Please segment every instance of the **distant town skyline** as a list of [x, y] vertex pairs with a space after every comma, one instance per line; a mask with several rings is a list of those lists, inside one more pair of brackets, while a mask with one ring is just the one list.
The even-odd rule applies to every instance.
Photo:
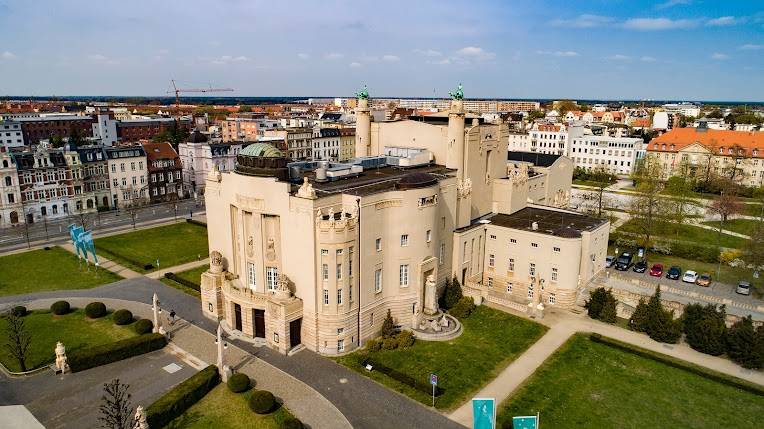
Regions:
[[459, 82], [463, 82], [467, 98], [538, 98], [763, 101], [764, 93], [764, 5], [748, 1], [721, 2], [694, 0], [642, 1], [594, 1], [578, 4], [555, 0], [533, 1], [370, 2], [366, 1], [307, 2], [223, 1], [147, 2], [24, 1], [0, 0], [0, 90], [0, 95], [87, 95], [164, 96], [173, 77], [183, 85], [232, 87], [237, 91], [220, 96], [300, 96], [317, 95], [351, 96], [356, 88], [367, 83], [372, 96], [443, 97]]

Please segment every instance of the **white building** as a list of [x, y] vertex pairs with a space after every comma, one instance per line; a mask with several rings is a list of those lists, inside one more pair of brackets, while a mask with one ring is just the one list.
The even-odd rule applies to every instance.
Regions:
[[179, 156], [181, 160], [184, 191], [187, 195], [192, 196], [203, 195], [206, 177], [210, 170], [216, 167], [219, 171], [224, 172], [233, 170], [236, 161], [236, 157], [244, 146], [249, 143], [234, 142], [226, 143], [210, 143], [204, 134], [194, 131], [186, 142], [179, 144]]
[[341, 132], [339, 128], [316, 128], [313, 129], [312, 150], [312, 154], [311, 156], [313, 160], [339, 160], [341, 148]]
[[570, 139], [570, 146], [571, 151], [569, 157], [573, 159], [575, 166], [590, 169], [594, 169], [600, 167], [613, 174], [627, 175], [632, 173], [639, 151], [642, 150], [643, 140], [639, 138], [633, 138], [587, 135], [583, 135]]
[[18, 173], [14, 159], [5, 147], [0, 145], [0, 228], [10, 226], [17, 225], [24, 220], [21, 217], [23, 212], [22, 207]]
[[665, 111], [669, 113], [677, 113], [682, 115], [686, 117], [699, 117], [701, 112], [700, 107], [694, 104], [686, 102], [680, 103], [673, 103], [665, 104], [662, 106]]
[[116, 208], [123, 208], [143, 205], [148, 203], [147, 157], [143, 147], [139, 145], [115, 147], [105, 149], [108, 161], [107, 166], [109, 174], [112, 204]]
[[97, 116], [97, 122], [92, 124], [92, 133], [94, 138], [100, 140], [102, 145], [107, 146], [112, 146], [116, 145], [118, 138], [117, 124], [119, 120], [112, 118], [106, 109], [102, 109]]
[[18, 122], [8, 120], [10, 121], [0, 121], [0, 146], [4, 146], [6, 148], [19, 147], [24, 146], [24, 139], [21, 124]]

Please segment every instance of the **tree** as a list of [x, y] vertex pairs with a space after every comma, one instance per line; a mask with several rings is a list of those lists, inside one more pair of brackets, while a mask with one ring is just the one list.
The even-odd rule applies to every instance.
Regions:
[[188, 138], [189, 134], [188, 130], [184, 127], [181, 127], [178, 120], [175, 120], [170, 126], [154, 136], [152, 140], [156, 142], [168, 142], [177, 150], [179, 144], [183, 142]]
[[104, 391], [99, 408], [101, 414], [98, 419], [101, 429], [129, 429], [131, 426], [131, 422], [133, 415], [133, 411], [130, 401], [131, 395], [128, 393], [129, 385], [120, 383], [119, 379], [114, 379], [109, 383], [104, 383]]
[[685, 307], [685, 311], [683, 317], [683, 329], [686, 336], [687, 343], [694, 349], [700, 352], [716, 356], [723, 354], [726, 349], [726, 338], [727, 330], [725, 322], [726, 312], [724, 304], [718, 310], [716, 305], [710, 304], [703, 306], [699, 304], [691, 304]]
[[455, 276], [452, 280], [447, 280], [444, 290], [439, 303], [441, 308], [448, 310], [452, 308], [463, 296], [461, 287], [458, 280]]
[[647, 303], [641, 298], [633, 313], [629, 320], [629, 328], [637, 332], [645, 332], [647, 329], [647, 311], [648, 313]]
[[561, 117], [565, 116], [566, 112], [578, 110], [577, 102], [570, 100], [562, 100], [554, 104], [554, 108], [558, 111]]
[[[666, 184], [665, 192], [673, 197], [667, 201], [666, 211], [669, 219], [676, 225], [682, 225], [691, 213], [692, 209], [698, 206], [698, 204], [693, 197], [694, 184], [689, 177], [689, 167], [687, 163], [682, 161], [677, 170], [678, 174], [669, 178]], [[681, 228], [676, 228], [676, 234], [679, 234]]]
[[644, 319], [641, 322], [643, 330], [651, 338], [659, 342], [676, 343], [681, 336], [681, 321], [674, 320], [674, 313], [663, 308], [661, 301], [660, 285], [658, 285], [655, 292], [648, 301], [643, 315]]
[[661, 214], [664, 205], [661, 193], [664, 188], [664, 185], [661, 180], [663, 173], [663, 168], [659, 160], [654, 156], [648, 155], [637, 165], [633, 176], [636, 180], [637, 184], [636, 190], [638, 194], [632, 197], [627, 211], [630, 215], [632, 219], [632, 223], [643, 237], [642, 244], [645, 248], [649, 248], [651, 244], [652, 233]]
[[593, 187], [595, 188], [593, 197], [596, 208], [597, 217], [601, 218], [604, 204], [604, 190], [615, 182], [614, 176], [610, 173], [606, 171], [604, 167], [600, 165], [588, 173], [588, 181], [591, 182]]
[[84, 144], [84, 138], [80, 129], [75, 127], [71, 127], [68, 139], [68, 143], [74, 147]]
[[764, 264], [764, 223], [760, 220], [755, 223], [753, 228], [749, 234], [750, 238], [746, 243], [746, 249], [745, 257], [748, 264], [752, 265], [754, 270], [758, 270], [761, 265]]
[[729, 328], [727, 339], [727, 353], [730, 358], [745, 368], [757, 368], [761, 367], [761, 362], [754, 349], [754, 345], [756, 333], [753, 327], [753, 322], [750, 315], [739, 320]]
[[720, 109], [716, 109], [706, 114], [706, 118], [720, 119], [725, 117]]
[[528, 113], [527, 119], [528, 121], [532, 121], [536, 119], [544, 118], [545, 116], [544, 112], [539, 110], [533, 110]]
[[607, 296], [609, 292], [603, 287], [598, 287], [591, 292], [589, 300], [586, 301], [584, 306], [587, 310], [588, 317], [595, 319], [599, 319], [601, 313]]
[[720, 217], [721, 221], [720, 225], [728, 220], [729, 217], [743, 213], [743, 205], [736, 193], [736, 191], [728, 186], [727, 189], [723, 190], [720, 195], [715, 198], [714, 199], [709, 207], [709, 210]]
[[247, 105], [241, 105], [239, 108], [239, 112], [242, 113], [251, 112], [252, 110], [251, 106]]
[[617, 300], [609, 290], [603, 305], [602, 309], [600, 313], [600, 320], [607, 323], [615, 323], [617, 320]]
[[22, 317], [12, 311], [8, 311], [6, 315], [6, 338], [7, 336], [6, 348], [9, 354], [17, 361], [22, 372], [28, 371], [25, 362], [27, 353], [31, 344], [31, 335], [26, 329], [24, 321]]
[[395, 324], [391, 314], [391, 312], [388, 308], [388, 311], [385, 319], [384, 319], [380, 334], [383, 337], [391, 337], [397, 334], [397, 329], [395, 328]]

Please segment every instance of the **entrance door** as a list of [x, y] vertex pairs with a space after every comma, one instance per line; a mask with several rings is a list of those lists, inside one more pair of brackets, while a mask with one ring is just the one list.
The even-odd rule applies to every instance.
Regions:
[[295, 347], [301, 343], [301, 324], [302, 318], [290, 322], [290, 348]]
[[254, 329], [254, 336], [257, 338], [265, 338], [265, 310], [253, 309]]
[[243, 330], [242, 329], [242, 327], [241, 306], [238, 304], [234, 304], [235, 322], [235, 329], [239, 331]]

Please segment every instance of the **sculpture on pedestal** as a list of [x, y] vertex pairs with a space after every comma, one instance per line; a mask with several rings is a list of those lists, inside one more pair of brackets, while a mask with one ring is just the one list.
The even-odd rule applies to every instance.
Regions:
[[56, 343], [55, 352], [56, 357], [55, 362], [55, 367], [57, 372], [64, 373], [68, 372], [69, 370], [68, 360], [66, 355], [66, 351], [64, 345], [60, 341]]
[[133, 420], [133, 424], [132, 429], [148, 429], [149, 427], [146, 415], [142, 406], [139, 405], [136, 410], [136, 413]]
[[357, 92], [356, 91], [356, 96], [360, 99], [367, 99], [369, 98], [369, 94], [367, 85], [364, 85], [362, 89]]
[[209, 272], [215, 274], [220, 274], [223, 270], [223, 258], [221, 253], [215, 250], [210, 253], [210, 267]]
[[434, 274], [428, 274], [425, 280], [421, 285], [419, 291], [418, 304], [412, 317], [412, 330], [417, 338], [424, 339], [433, 339], [442, 340], [454, 338], [461, 333], [460, 325], [456, 319], [440, 310], [437, 299], [437, 284]]
[[463, 87], [461, 83], [459, 83], [457, 87], [454, 91], [449, 91], [449, 95], [452, 99], [453, 100], [463, 100], [464, 96]]
[[424, 288], [424, 313], [428, 315], [433, 315], [438, 313], [438, 307], [436, 295], [436, 285], [434, 277], [432, 274], [427, 276]]

